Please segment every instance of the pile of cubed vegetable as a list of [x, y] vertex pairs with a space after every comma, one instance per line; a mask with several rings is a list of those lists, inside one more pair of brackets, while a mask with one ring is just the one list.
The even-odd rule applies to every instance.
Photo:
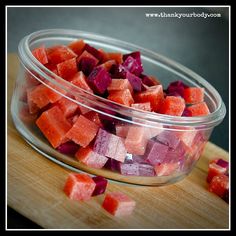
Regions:
[[228, 203], [229, 203], [229, 165], [228, 161], [225, 160], [219, 157], [220, 158], [215, 158], [209, 163], [208, 172], [207, 181], [209, 184], [208, 188], [210, 192], [212, 192], [219, 196], [220, 197]]
[[[64, 186], [64, 191], [67, 196], [72, 200], [79, 201], [87, 201], [93, 197], [105, 193], [107, 186], [107, 181], [104, 177], [98, 176], [92, 177], [86, 174], [70, 173], [68, 177]], [[130, 215], [133, 211], [135, 207], [136, 203], [135, 201], [125, 194], [121, 192], [115, 191], [117, 192], [111, 192], [106, 194], [103, 202], [102, 207], [111, 214], [115, 216], [121, 216]]]
[[[67, 95], [65, 91], [59, 88], [54, 84], [42, 78], [43, 84], [28, 74], [25, 79], [27, 87], [25, 97], [26, 107], [19, 116], [26, 121], [33, 121], [47, 139], [53, 148], [62, 153], [74, 156], [78, 161], [92, 168], [108, 168], [114, 171], [118, 171], [123, 175], [146, 176], [163, 176], [172, 174], [176, 171], [187, 171], [198, 158], [208, 139], [203, 131], [196, 130], [192, 127], [181, 127], [181, 131], [169, 131], [157, 124], [155, 128], [148, 128], [131, 124], [117, 120], [91, 110], [84, 106], [75, 103], [63, 96]], [[96, 94], [116, 103], [129, 107], [147, 112], [159, 113], [172, 116], [202, 116], [210, 113], [207, 105], [204, 100], [204, 88], [196, 87], [190, 87], [180, 81], [171, 82], [165, 90], [159, 80], [153, 76], [145, 74], [141, 58], [140, 52], [132, 52], [124, 55], [119, 52], [106, 52], [101, 49], [97, 49], [82, 40], [78, 40], [66, 45], [57, 45], [47, 48], [43, 46], [36, 48], [32, 52], [36, 59], [53, 72], [72, 84], [92, 94]], [[131, 154], [133, 159], [127, 159], [127, 154]], [[81, 98], [73, 97], [77, 101], [81, 102]], [[192, 157], [187, 160], [187, 156]]]

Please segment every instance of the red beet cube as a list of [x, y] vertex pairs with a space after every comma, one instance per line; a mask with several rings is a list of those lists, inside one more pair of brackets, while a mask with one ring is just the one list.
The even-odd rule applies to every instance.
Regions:
[[108, 72], [102, 67], [97, 67], [93, 69], [93, 70], [89, 75], [87, 79], [87, 81], [90, 86], [93, 90], [95, 92], [99, 94], [103, 94], [107, 89], [111, 82], [112, 81], [110, 76]]
[[125, 60], [122, 65], [131, 73], [137, 76], [138, 76], [143, 72], [143, 68], [142, 67], [133, 57], [129, 56], [125, 59]]
[[61, 153], [69, 155], [73, 155], [78, 151], [79, 147], [80, 146], [75, 143], [71, 141], [69, 142], [64, 143], [57, 147], [57, 150]]
[[93, 196], [99, 195], [104, 193], [106, 189], [108, 181], [105, 178], [101, 176], [97, 176], [92, 178], [96, 185], [92, 195]]
[[133, 74], [129, 72], [127, 72], [126, 75], [126, 79], [128, 79], [134, 91], [140, 92], [141, 91], [141, 87], [142, 81], [140, 78]]
[[103, 57], [103, 53], [95, 48], [88, 44], [85, 44], [84, 50], [85, 50], [91, 54], [95, 57], [100, 61], [102, 61]]

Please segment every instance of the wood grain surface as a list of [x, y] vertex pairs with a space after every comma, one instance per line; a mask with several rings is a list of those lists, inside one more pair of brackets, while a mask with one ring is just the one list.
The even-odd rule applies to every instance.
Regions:
[[68, 199], [62, 190], [67, 177], [71, 171], [49, 160], [34, 150], [21, 136], [14, 127], [10, 113], [10, 103], [16, 77], [19, 66], [18, 60], [15, 54], [8, 54], [8, 61], [7, 102], [8, 108], [7, 127], [7, 204], [21, 214], [47, 229], [159, 229], [229, 229], [229, 205], [217, 196], [208, 191], [206, 181], [208, 162], [216, 156], [222, 155], [227, 160], [229, 157], [229, 153], [209, 142], [206, 146], [204, 153], [191, 174], [181, 181], [175, 184], [159, 187], [138, 186], [122, 184], [109, 181], [107, 192], [116, 191], [121, 191], [125, 193], [135, 200], [137, 205], [132, 215], [125, 217], [114, 217], [108, 213], [101, 207], [105, 195], [97, 196], [86, 202], [76, 202]]

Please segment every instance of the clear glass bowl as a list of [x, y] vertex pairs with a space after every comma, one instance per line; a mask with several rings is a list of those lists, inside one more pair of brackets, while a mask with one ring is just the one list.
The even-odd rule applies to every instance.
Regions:
[[[144, 185], [166, 185], [180, 180], [189, 174], [199, 159], [212, 131], [223, 119], [226, 113], [225, 106], [219, 94], [206, 80], [187, 68], [167, 58], [156, 53], [132, 44], [97, 34], [81, 31], [58, 29], [49, 29], [35, 32], [25, 37], [20, 41], [18, 55], [21, 63], [11, 104], [11, 111], [14, 123], [17, 129], [28, 143], [39, 152], [48, 158], [75, 171], [83, 171], [95, 175], [100, 175], [113, 180], [128, 183]], [[190, 86], [203, 87], [205, 91], [205, 100], [211, 112], [208, 116], [188, 117], [181, 117], [165, 115], [143, 111], [117, 104], [102, 97], [97, 96], [71, 84], [53, 73], [37, 61], [30, 52], [43, 44], [47, 47], [61, 44], [68, 45], [72, 40], [81, 39], [92, 46], [108, 51], [122, 52], [123, 54], [140, 50], [145, 74], [154, 75], [160, 80], [164, 89], [171, 82], [179, 80]], [[114, 141], [108, 152], [115, 154], [125, 147], [125, 159], [120, 162], [110, 158], [104, 167], [98, 169], [84, 164], [72, 155], [65, 155], [53, 148], [35, 124], [35, 121], [39, 115], [29, 114], [26, 91], [34, 85], [43, 84], [55, 93], [68, 99], [87, 111], [95, 111], [104, 125], [102, 129], [113, 135]], [[115, 151], [115, 144], [121, 146]]]

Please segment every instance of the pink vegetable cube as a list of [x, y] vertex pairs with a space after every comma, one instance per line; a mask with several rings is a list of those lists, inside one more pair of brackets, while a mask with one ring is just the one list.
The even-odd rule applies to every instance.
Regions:
[[144, 157], [145, 161], [146, 161], [153, 165], [158, 165], [156, 164], [163, 163], [165, 161], [166, 155], [168, 151], [168, 146], [165, 145], [160, 143], [149, 140], [148, 143]]
[[106, 189], [108, 181], [103, 177], [101, 176], [97, 176], [92, 178], [96, 185], [94, 190], [92, 196], [96, 196], [104, 193]]
[[164, 145], [168, 146], [173, 149], [175, 149], [178, 145], [180, 141], [180, 140], [173, 131], [165, 131], [161, 132], [161, 133], [157, 135], [155, 139], [159, 142], [164, 144]]
[[160, 164], [157, 164], [155, 167], [156, 175], [159, 176], [167, 176], [173, 174], [178, 167], [179, 166], [178, 163], [164, 163]]
[[115, 216], [123, 216], [132, 214], [136, 204], [136, 202], [129, 197], [123, 193], [119, 192], [114, 192], [106, 194], [105, 198], [103, 202], [102, 207], [110, 213]]
[[91, 147], [90, 148], [89, 146], [84, 148], [82, 147], [76, 152], [75, 157], [80, 161], [86, 165], [90, 167], [99, 169], [103, 167], [107, 161], [108, 159], [108, 158], [93, 151]]
[[131, 126], [128, 131], [127, 138], [126, 136], [125, 142], [125, 146], [128, 152], [132, 154], [141, 155], [143, 155], [145, 152], [146, 147], [148, 140], [149, 131], [147, 128], [138, 126]]
[[129, 125], [123, 124], [116, 124], [116, 128], [115, 126], [116, 130], [116, 135], [123, 138], [127, 138], [126, 137], [128, 133], [129, 127]]
[[123, 175], [141, 176], [155, 176], [155, 171], [153, 166], [149, 164], [145, 163], [140, 163], [136, 162], [134, 163], [120, 163], [120, 173]]
[[122, 139], [119, 137], [104, 130], [100, 128], [96, 137], [96, 139], [94, 145], [93, 150], [101, 155], [103, 155], [111, 158], [121, 162], [124, 162], [126, 155], [126, 150]]

